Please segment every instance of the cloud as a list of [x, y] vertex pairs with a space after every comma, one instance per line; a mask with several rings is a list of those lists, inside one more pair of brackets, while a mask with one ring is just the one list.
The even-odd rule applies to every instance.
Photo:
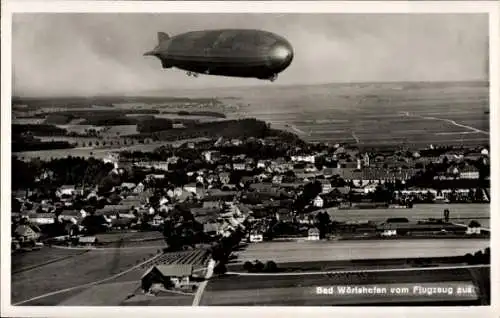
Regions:
[[202, 76], [196, 79], [187, 76], [180, 70], [162, 70], [158, 60], [141, 55], [156, 45], [156, 31], [164, 31], [172, 35], [193, 30], [217, 28], [257, 28], [275, 32], [287, 38], [294, 45], [295, 57], [291, 67], [281, 74], [277, 82], [269, 85], [333, 82], [376, 81], [433, 81], [486, 79], [488, 24], [486, 15], [436, 15], [328, 14], [97, 14], [88, 13], [73, 14], [15, 14], [13, 18], [13, 85], [15, 94], [32, 95], [50, 95], [136, 94], [144, 91], [251, 85], [267, 84], [260, 80]]

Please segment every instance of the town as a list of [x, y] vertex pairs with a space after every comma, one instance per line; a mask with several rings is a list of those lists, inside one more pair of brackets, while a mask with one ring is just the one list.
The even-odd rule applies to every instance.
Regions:
[[[151, 152], [131, 151], [112, 153], [105, 159], [74, 157], [44, 161], [36, 159], [24, 162], [13, 156], [12, 229], [12, 253], [27, 253], [39, 250], [44, 246], [74, 248], [122, 247], [161, 242], [165, 244], [153, 262], [140, 267], [145, 272], [141, 285], [144, 291], [150, 292], [160, 277], [179, 276], [171, 283], [161, 285], [182, 290], [195, 290], [204, 277], [224, 273], [234, 257], [234, 251], [250, 243], [290, 240], [348, 240], [489, 237], [489, 229], [481, 224], [481, 216], [456, 217], [448, 205], [489, 203], [489, 150], [484, 147], [429, 147], [417, 151], [393, 150], [363, 151], [352, 145], [297, 142], [276, 137], [231, 139], [222, 137], [182, 143], [179, 147], [164, 145]], [[276, 271], [279, 265], [273, 260], [258, 260], [254, 264], [246, 260], [244, 268], [249, 271]], [[432, 204], [445, 208], [427, 217], [409, 217], [419, 204]], [[389, 212], [386, 218], [372, 217], [377, 210]], [[344, 218], [357, 210], [362, 211], [364, 217]], [[202, 271], [199, 277], [191, 275], [195, 271]], [[114, 235], [120, 239], [108, 239]]]
[[[190, 214], [208, 236], [226, 235], [244, 220], [261, 225], [268, 220], [288, 224], [302, 224], [314, 226], [317, 216], [329, 209], [340, 210], [390, 208], [410, 208], [417, 203], [489, 203], [489, 175], [488, 150], [484, 148], [431, 148], [413, 152], [397, 151], [360, 152], [353, 146], [312, 144], [298, 146], [275, 139], [258, 139], [254, 138], [225, 140], [220, 138], [196, 143], [188, 142], [177, 148], [163, 146], [151, 153], [126, 151], [103, 160], [76, 158], [59, 159], [46, 162], [37, 161], [25, 162], [13, 158], [13, 166], [17, 174], [13, 181], [14, 188], [12, 206], [13, 233], [24, 232], [16, 226], [27, 221], [36, 228], [37, 239], [67, 235], [93, 234], [113, 229], [164, 230], [166, 220], [183, 212]], [[285, 235], [260, 226], [262, 234]], [[289, 230], [291, 235], [306, 235], [307, 231]]]

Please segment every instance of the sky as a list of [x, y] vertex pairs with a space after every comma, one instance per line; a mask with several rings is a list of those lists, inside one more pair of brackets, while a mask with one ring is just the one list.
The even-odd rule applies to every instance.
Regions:
[[[145, 92], [178, 89], [263, 85], [288, 85], [342, 82], [435, 81], [456, 81], [487, 80], [488, 24], [487, 14], [247, 14], [85, 13], [16, 13], [13, 17], [12, 39], [13, 95], [26, 96], [140, 94]], [[162, 31], [172, 35], [197, 30], [219, 28], [254, 28], [274, 32], [288, 39], [294, 48], [294, 59], [290, 67], [280, 74], [276, 82], [202, 75], [198, 78], [188, 77], [185, 72], [177, 69], [162, 70], [159, 60], [153, 57], [144, 57], [143, 53], [157, 45], [157, 32]]]

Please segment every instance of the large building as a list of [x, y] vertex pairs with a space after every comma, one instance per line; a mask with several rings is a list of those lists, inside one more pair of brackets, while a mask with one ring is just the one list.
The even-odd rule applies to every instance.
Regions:
[[146, 271], [146, 273], [142, 276], [141, 281], [142, 289], [147, 292], [155, 285], [159, 285], [166, 289], [183, 287], [189, 285], [193, 272], [193, 266], [188, 264], [176, 264], [174, 265], [157, 265], [152, 267]]

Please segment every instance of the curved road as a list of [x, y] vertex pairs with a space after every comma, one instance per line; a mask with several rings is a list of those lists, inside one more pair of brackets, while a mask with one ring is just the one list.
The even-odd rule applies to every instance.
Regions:
[[465, 125], [459, 123], [454, 120], [443, 118], [429, 116], [425, 116], [413, 114], [406, 112], [402, 113], [407, 117], [416, 117], [429, 120], [435, 120], [444, 121], [452, 124], [453, 125], [463, 128], [465, 128], [472, 131], [472, 132], [484, 134], [489, 136], [490, 133], [486, 131], [478, 129], [474, 127]]

